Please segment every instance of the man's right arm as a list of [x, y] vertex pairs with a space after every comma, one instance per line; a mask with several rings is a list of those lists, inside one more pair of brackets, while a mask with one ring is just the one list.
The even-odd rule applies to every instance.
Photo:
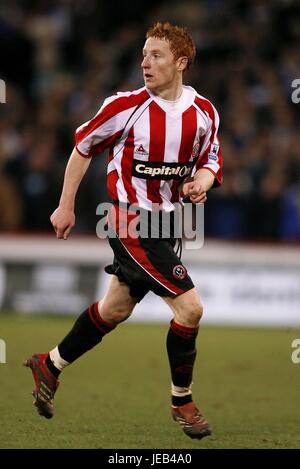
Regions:
[[91, 159], [81, 156], [75, 147], [69, 159], [65, 172], [63, 188], [58, 208], [53, 213], [50, 218], [52, 224], [56, 233], [57, 238], [62, 239], [67, 239], [75, 223], [75, 215], [74, 211], [75, 207], [75, 198], [79, 185], [89, 166]]

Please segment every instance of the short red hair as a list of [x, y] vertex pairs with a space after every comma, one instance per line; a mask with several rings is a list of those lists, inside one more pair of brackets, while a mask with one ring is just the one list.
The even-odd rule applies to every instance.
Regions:
[[163, 23], [157, 22], [147, 31], [146, 35], [146, 39], [154, 37], [160, 39], [164, 39], [168, 41], [170, 45], [170, 48], [176, 61], [180, 57], [185, 56], [188, 58], [187, 69], [194, 62], [196, 54], [196, 47], [193, 39], [190, 35], [185, 28], [173, 25], [168, 22]]

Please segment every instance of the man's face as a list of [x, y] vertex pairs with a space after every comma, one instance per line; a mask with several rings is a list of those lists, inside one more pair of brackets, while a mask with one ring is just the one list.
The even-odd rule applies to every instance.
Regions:
[[170, 87], [176, 80], [178, 72], [178, 61], [175, 61], [173, 53], [171, 52], [168, 40], [151, 37], [146, 40], [143, 50], [143, 59], [142, 64], [144, 80], [146, 87], [152, 91], [160, 91]]

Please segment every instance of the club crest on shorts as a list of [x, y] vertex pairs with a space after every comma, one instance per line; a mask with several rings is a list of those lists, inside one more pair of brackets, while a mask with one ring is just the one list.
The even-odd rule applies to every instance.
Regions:
[[185, 278], [187, 276], [187, 272], [186, 268], [182, 265], [180, 264], [181, 265], [176, 265], [173, 269], [173, 276], [177, 279], [181, 280]]

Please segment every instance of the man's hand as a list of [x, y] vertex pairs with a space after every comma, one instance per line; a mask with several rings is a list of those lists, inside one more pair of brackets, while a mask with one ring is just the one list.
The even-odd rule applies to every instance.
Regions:
[[204, 190], [200, 181], [195, 180], [193, 181], [184, 183], [183, 188], [183, 193], [185, 196], [189, 196], [191, 201], [194, 203], [203, 203], [207, 200], [206, 191]]
[[57, 239], [67, 239], [71, 231], [75, 224], [75, 215], [72, 209], [66, 209], [59, 206], [53, 213], [50, 218], [52, 224], [56, 233]]

